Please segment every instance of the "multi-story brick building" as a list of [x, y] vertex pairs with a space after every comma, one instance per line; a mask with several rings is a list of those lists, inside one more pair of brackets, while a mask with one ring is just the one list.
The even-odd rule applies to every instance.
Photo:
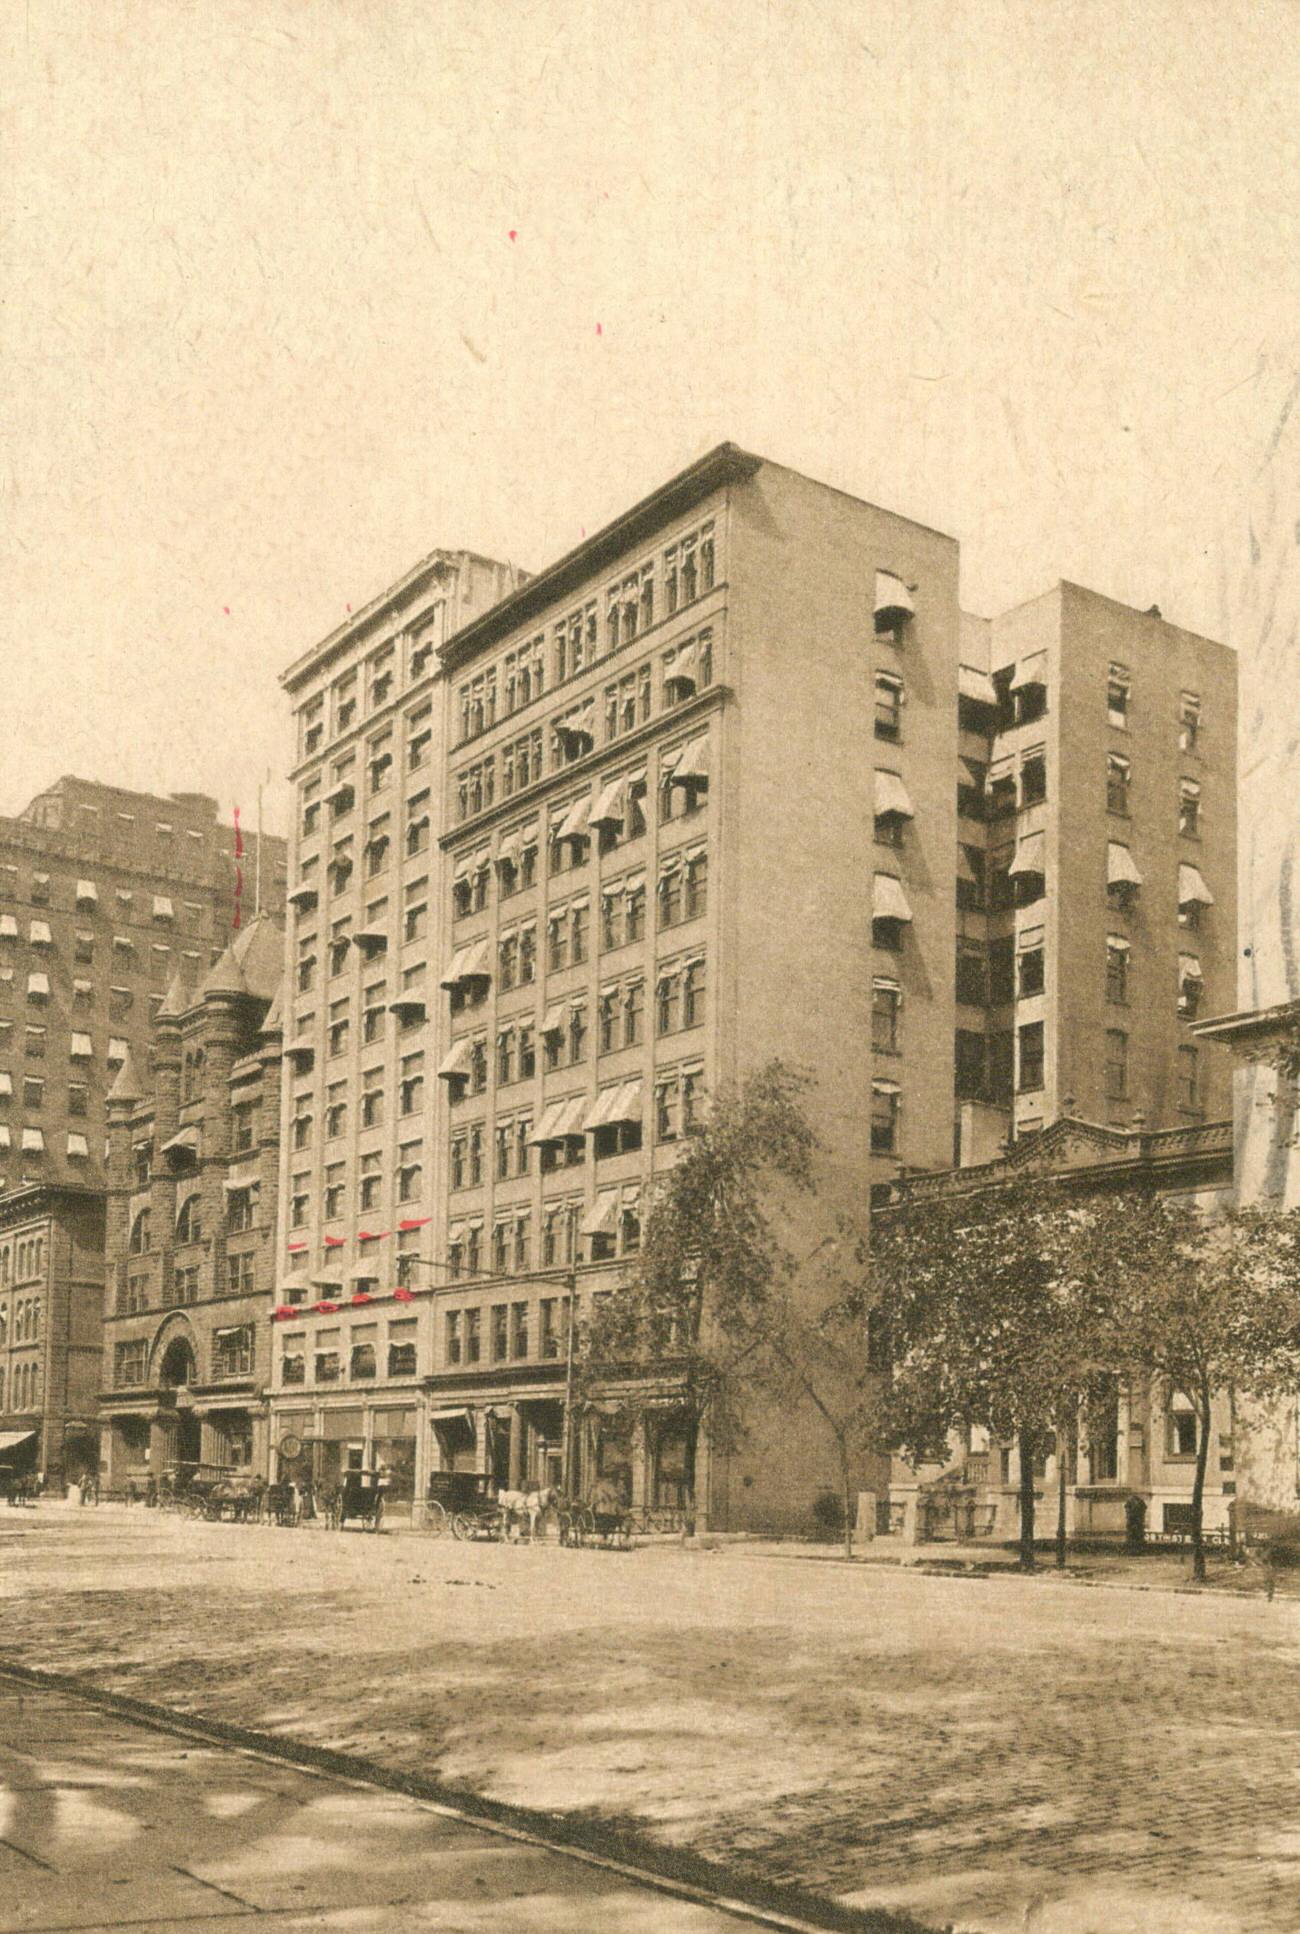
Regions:
[[284, 909], [286, 851], [284, 840], [244, 835], [218, 823], [216, 802], [200, 794], [149, 795], [65, 777], [37, 797], [17, 817], [0, 819], [0, 1191], [36, 1182], [94, 1185], [104, 1181], [105, 1094], [129, 1051], [140, 1061], [147, 1047], [152, 1018], [177, 970], [194, 983], [230, 939], [238, 896], [243, 914]]
[[283, 680], [295, 706], [297, 814], [292, 839], [279, 1291], [282, 1308], [334, 1306], [279, 1325], [272, 1444], [301, 1437], [316, 1483], [328, 1489], [344, 1466], [382, 1458], [391, 1470], [390, 1505], [403, 1506], [414, 1488], [418, 1364], [431, 1350], [430, 1312], [399, 1283], [398, 1258], [425, 1252], [434, 1196], [434, 1075], [441, 1037], [438, 985], [443, 868], [437, 842], [443, 786], [446, 706], [437, 653], [451, 634], [513, 589], [519, 578], [509, 567], [469, 553], [436, 551], [290, 667]]
[[[1101, 1031], [1134, 1035], [1124, 1092], [1108, 1097], [1103, 1119], [1182, 1120], [1175, 1095], [1180, 989], [1195, 977], [1178, 884], [1212, 879], [1215, 916], [1231, 910], [1230, 814], [1231, 693], [1221, 649], [1069, 588], [992, 626], [961, 619], [955, 541], [725, 444], [489, 608], [455, 612], [435, 663], [408, 670], [423, 639], [424, 585], [400, 586], [286, 675], [299, 715], [291, 1097], [283, 1180], [287, 1315], [278, 1329], [273, 1428], [328, 1438], [361, 1460], [391, 1404], [412, 1436], [416, 1485], [447, 1465], [548, 1479], [562, 1467], [567, 1312], [609, 1286], [636, 1252], [646, 1196], [707, 1095], [776, 1055], [811, 1070], [823, 1154], [822, 1213], [865, 1212], [869, 1186], [979, 1153], [1062, 1112], [1067, 1091], [1089, 1104]], [[637, 1503], [729, 1524], [799, 1520], [833, 1474], [829, 1443], [760, 1420], [743, 1453], [710, 1457], [668, 1401], [631, 1430], [598, 1412], [578, 1433], [586, 1468], [617, 1476]], [[1106, 920], [1140, 963], [1142, 996], [1167, 979], [1170, 1014], [1122, 1029]], [[1132, 791], [1128, 819], [1088, 747], [1127, 729]], [[1143, 886], [1128, 876], [1110, 914], [1109, 849], [1126, 843]], [[1203, 833], [1179, 826], [1184, 776], [1202, 789]], [[1128, 679], [1132, 723], [1110, 722], [1111, 671]], [[1037, 953], [1037, 966], [1006, 988], [1006, 959]], [[1101, 717], [1076, 750], [1071, 721], [1092, 705]], [[1010, 813], [1002, 763], [1018, 774]]]
[[1070, 1110], [1121, 1128], [1139, 1113], [1152, 1128], [1222, 1118], [1230, 1111], [1227, 1057], [1200, 1048], [1190, 1028], [1197, 1015], [1229, 1003], [1236, 974], [1236, 666], [1228, 648], [1075, 586], [1065, 585], [967, 634], [960, 721], [957, 1093], [964, 1102], [957, 1149], [964, 1159], [982, 1159], [1008, 1132], [1029, 1133]]
[[177, 976], [155, 1018], [148, 1059], [128, 1053], [108, 1098], [110, 1162], [105, 1306], [100, 1384], [110, 1486], [142, 1485], [177, 1465], [202, 1463], [236, 1471], [265, 1471], [269, 1318], [274, 1288], [280, 1104], [282, 926], [265, 914], [241, 929], [216, 963], [189, 989]]
[[100, 1356], [100, 1317], [103, 1289], [104, 1204], [102, 1192], [69, 1184], [37, 1184], [11, 1190], [0, 1199], [0, 1462], [30, 1475], [43, 1474], [50, 1486], [97, 1471], [99, 1430], [95, 1415]]

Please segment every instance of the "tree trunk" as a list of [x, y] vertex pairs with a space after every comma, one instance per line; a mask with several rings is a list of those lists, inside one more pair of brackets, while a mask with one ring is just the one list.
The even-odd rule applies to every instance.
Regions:
[[1210, 1392], [1206, 1383], [1202, 1380], [1200, 1399], [1199, 1435], [1192, 1501], [1192, 1574], [1194, 1582], [1203, 1583], [1206, 1578], [1206, 1568], [1203, 1526], [1204, 1486], [1208, 1460], [1212, 1415]]
[[1020, 1516], [1019, 1567], [1023, 1572], [1035, 1571], [1034, 1532], [1035, 1498], [1034, 1465], [1036, 1447], [1034, 1433], [1029, 1430], [1021, 1430], [1018, 1435], [1019, 1459], [1019, 1508]]
[[853, 1535], [854, 1521], [851, 1509], [851, 1479], [850, 1462], [847, 1443], [841, 1439], [837, 1444], [840, 1462], [844, 1519], [843, 1523], [844, 1541], [844, 1553], [846, 1560], [851, 1561], [853, 1556]]
[[1055, 1544], [1055, 1560], [1057, 1569], [1065, 1570], [1067, 1557], [1066, 1520], [1067, 1486], [1067, 1468], [1069, 1440], [1065, 1430], [1058, 1429], [1057, 1437], [1058, 1489], [1058, 1514]]

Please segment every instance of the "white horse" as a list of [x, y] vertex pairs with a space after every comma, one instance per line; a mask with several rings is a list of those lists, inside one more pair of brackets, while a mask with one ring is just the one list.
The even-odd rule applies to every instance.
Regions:
[[505, 1536], [509, 1541], [513, 1527], [516, 1542], [521, 1540], [523, 1524], [527, 1521], [529, 1542], [535, 1542], [539, 1520], [558, 1502], [559, 1494], [553, 1487], [533, 1487], [527, 1489], [498, 1491], [496, 1502], [501, 1512]]

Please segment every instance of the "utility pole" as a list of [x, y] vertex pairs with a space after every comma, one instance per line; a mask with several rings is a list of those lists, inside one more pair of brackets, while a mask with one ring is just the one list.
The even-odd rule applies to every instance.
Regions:
[[566, 1346], [566, 1371], [563, 1428], [562, 1463], [562, 1491], [566, 1499], [572, 1496], [573, 1464], [573, 1406], [574, 1340], [576, 1325], [576, 1275], [571, 1269], [564, 1278], [568, 1295], [568, 1312]]

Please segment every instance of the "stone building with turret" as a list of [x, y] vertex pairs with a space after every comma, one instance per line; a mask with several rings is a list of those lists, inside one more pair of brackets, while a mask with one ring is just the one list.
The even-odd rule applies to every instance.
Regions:
[[195, 987], [176, 976], [155, 1018], [147, 1065], [128, 1054], [107, 1097], [109, 1161], [101, 1413], [105, 1428], [106, 1482], [113, 1491], [198, 1464], [236, 1472], [266, 1470], [266, 1403], [278, 1172], [283, 932], [277, 921], [262, 916], [244, 929]]

